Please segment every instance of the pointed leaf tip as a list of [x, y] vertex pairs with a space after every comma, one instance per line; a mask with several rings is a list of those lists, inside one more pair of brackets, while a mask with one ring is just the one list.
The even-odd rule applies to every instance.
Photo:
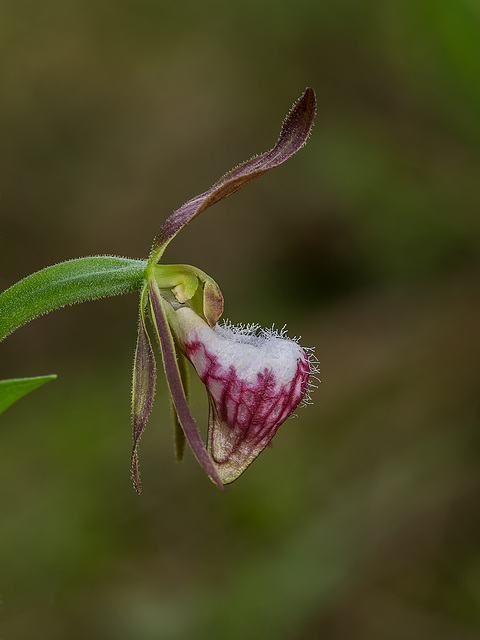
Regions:
[[56, 374], [42, 376], [16, 379], [0, 380], [0, 414], [2, 413], [15, 402], [35, 389], [41, 386], [47, 382], [57, 378]]

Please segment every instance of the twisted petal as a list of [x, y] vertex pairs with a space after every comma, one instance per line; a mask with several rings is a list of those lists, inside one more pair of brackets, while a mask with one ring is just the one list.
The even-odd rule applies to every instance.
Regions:
[[226, 326], [211, 328], [187, 306], [170, 313], [171, 324], [178, 342], [207, 388], [210, 408], [208, 439], [208, 449], [215, 463], [219, 475], [224, 485], [236, 480], [269, 443], [279, 427], [294, 411], [306, 393], [309, 379], [310, 367], [307, 353], [294, 341], [290, 340], [275, 332], [263, 331], [260, 336], [254, 335], [251, 330]]
[[314, 122], [316, 106], [315, 94], [312, 88], [308, 88], [293, 107], [284, 122], [277, 144], [269, 151], [254, 157], [235, 168], [224, 176], [208, 190], [185, 203], [168, 218], [163, 225], [155, 241], [152, 257], [155, 261], [159, 259], [167, 243], [185, 226], [196, 216], [204, 210], [237, 191], [254, 179], [259, 177], [269, 170], [280, 165], [292, 156], [306, 143]]
[[146, 292], [144, 288], [141, 295], [138, 334], [134, 362], [132, 389], [132, 411], [133, 433], [133, 445], [131, 463], [131, 472], [134, 485], [137, 493], [141, 493], [141, 486], [138, 468], [138, 456], [137, 452], [138, 444], [152, 409], [155, 394], [156, 378], [156, 363], [151, 343], [145, 326], [145, 314]]

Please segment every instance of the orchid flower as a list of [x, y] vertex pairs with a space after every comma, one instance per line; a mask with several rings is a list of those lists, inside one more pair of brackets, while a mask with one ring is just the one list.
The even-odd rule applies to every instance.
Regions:
[[[270, 442], [279, 427], [295, 410], [301, 401], [307, 399], [312, 377], [316, 372], [311, 351], [301, 348], [297, 341], [288, 338], [285, 331], [264, 330], [255, 325], [235, 327], [226, 322], [218, 324], [223, 312], [224, 303], [220, 288], [212, 278], [197, 268], [187, 265], [165, 265], [159, 262], [168, 244], [195, 216], [288, 159], [304, 145], [312, 128], [315, 115], [315, 94], [309, 87], [291, 110], [284, 122], [277, 144], [269, 151], [257, 156], [233, 169], [208, 190], [185, 203], [166, 220], [156, 238], [146, 269], [140, 297], [139, 325], [134, 364], [132, 396], [133, 444], [131, 467], [133, 481], [137, 492], [141, 491], [138, 467], [137, 448], [153, 405], [156, 383], [156, 362], [147, 327], [148, 315], [160, 348], [174, 415], [177, 455], [181, 460], [186, 439], [199, 463], [214, 482], [221, 488], [237, 479]], [[188, 405], [187, 359], [207, 389], [209, 408], [207, 447], [203, 442]]]

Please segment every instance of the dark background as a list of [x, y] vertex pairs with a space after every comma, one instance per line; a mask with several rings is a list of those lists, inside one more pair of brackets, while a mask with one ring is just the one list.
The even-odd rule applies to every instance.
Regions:
[[[272, 446], [225, 495], [213, 487], [189, 453], [181, 466], [175, 464], [166, 384], [160, 379], [155, 409], [140, 448], [144, 493], [138, 498], [130, 484], [130, 376], [136, 335], [137, 299], [134, 294], [57, 311], [17, 331], [0, 345], [0, 378], [57, 373], [59, 378], [9, 409], [0, 420], [0, 640], [131, 640], [241, 640], [248, 638], [292, 640], [474, 640], [480, 636], [480, 394], [480, 300], [478, 290], [480, 230], [480, 4], [475, 0], [319, 0], [167, 3], [161, 0], [9, 0], [0, 5], [0, 289], [49, 264], [84, 255], [107, 254], [144, 258], [164, 219], [183, 202], [206, 189], [231, 167], [274, 144], [287, 109], [308, 85], [318, 92], [317, 122], [307, 147], [289, 162], [197, 218], [167, 249], [165, 262], [192, 263], [207, 272], [222, 286], [229, 320], [287, 327], [318, 352], [322, 381], [314, 402], [282, 427]], [[193, 391], [193, 411], [204, 428], [208, 409], [199, 383]]]

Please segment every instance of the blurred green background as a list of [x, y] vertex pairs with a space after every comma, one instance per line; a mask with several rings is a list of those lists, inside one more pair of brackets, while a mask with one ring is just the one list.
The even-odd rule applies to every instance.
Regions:
[[[479, 295], [480, 199], [480, 3], [476, 0], [320, 0], [168, 3], [163, 0], [3, 0], [0, 13], [0, 290], [35, 270], [68, 258], [101, 253], [144, 258], [163, 220], [182, 203], [207, 188], [232, 166], [272, 146], [289, 107], [308, 84], [318, 92], [317, 122], [307, 147], [290, 161], [202, 215], [170, 245], [165, 261], [196, 264], [219, 282], [226, 300], [226, 316], [233, 321], [284, 325], [318, 351], [322, 382], [311, 405], [282, 427], [272, 446], [224, 496], [210, 483], [189, 453], [182, 465], [176, 465], [165, 384], [160, 379], [155, 409], [139, 449], [144, 492], [137, 497], [130, 484], [130, 378], [137, 322], [137, 296], [105, 300], [56, 312], [17, 331], [0, 345], [0, 378], [57, 373], [59, 378], [9, 409], [0, 419], [0, 640], [131, 640], [204, 640], [257, 638], [287, 640], [473, 640], [480, 637], [480, 393], [480, 299]], [[200, 425], [206, 427], [206, 399], [201, 385], [194, 385], [193, 409]]]

